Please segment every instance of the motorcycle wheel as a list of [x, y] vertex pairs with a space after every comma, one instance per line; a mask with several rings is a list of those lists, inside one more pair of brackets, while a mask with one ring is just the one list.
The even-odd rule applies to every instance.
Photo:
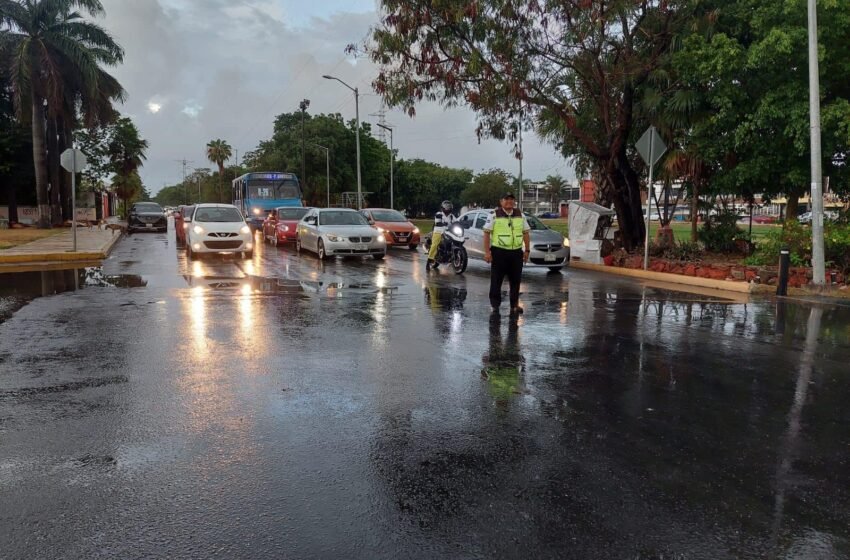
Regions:
[[461, 246], [454, 249], [452, 255], [452, 265], [455, 273], [459, 274], [463, 273], [466, 269], [468, 264], [468, 255], [465, 247]]

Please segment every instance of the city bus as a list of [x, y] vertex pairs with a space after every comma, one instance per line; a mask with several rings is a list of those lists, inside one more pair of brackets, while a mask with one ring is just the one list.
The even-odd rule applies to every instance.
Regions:
[[270, 211], [278, 207], [288, 206], [297, 207], [303, 206], [302, 193], [299, 181], [296, 175], [290, 173], [274, 172], [258, 172], [245, 174], [233, 180], [232, 187], [233, 204], [243, 212], [249, 225], [254, 228], [260, 228]]

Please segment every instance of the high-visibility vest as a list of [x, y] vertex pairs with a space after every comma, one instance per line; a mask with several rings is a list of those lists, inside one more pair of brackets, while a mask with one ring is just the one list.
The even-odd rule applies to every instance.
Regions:
[[519, 212], [515, 212], [513, 216], [508, 217], [505, 213], [497, 210], [496, 214], [493, 221], [493, 230], [491, 234], [491, 243], [492, 247], [509, 250], [517, 250], [523, 248], [523, 227], [524, 221], [522, 216]]

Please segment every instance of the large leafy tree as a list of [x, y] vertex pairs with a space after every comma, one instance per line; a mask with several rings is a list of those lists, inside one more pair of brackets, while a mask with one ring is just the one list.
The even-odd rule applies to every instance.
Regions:
[[224, 163], [232, 157], [232, 148], [225, 140], [217, 139], [209, 142], [206, 147], [206, 154], [209, 161], [217, 165], [219, 170], [218, 202], [225, 202], [222, 197], [222, 182], [224, 178], [224, 172], [225, 170]]
[[[784, 194], [788, 199], [787, 215], [795, 217], [798, 198], [808, 190], [810, 178], [808, 62], [807, 57], [807, 12], [805, 2], [762, 2], [758, 0], [706, 0], [700, 4], [700, 11], [713, 16], [712, 25], [688, 37], [673, 58], [673, 69], [679, 78], [681, 88], [690, 92], [699, 114], [688, 129], [685, 152], [689, 156], [679, 161], [692, 171], [702, 171], [713, 192], [740, 194], [763, 193], [771, 198]], [[846, 155], [850, 146], [850, 62], [845, 53], [850, 40], [850, 0], [819, 1], [819, 49], [824, 171], [833, 187], [842, 187], [847, 181]]]
[[500, 169], [492, 169], [486, 173], [483, 173], [476, 176], [471, 184], [465, 188], [461, 195], [461, 201], [465, 204], [476, 204], [481, 207], [493, 208], [497, 206], [502, 196], [510, 189], [513, 182], [513, 177], [508, 173]]
[[692, 0], [578, 0], [481, 0], [473, 2], [462, 0], [381, 0], [384, 18], [372, 35], [371, 55], [382, 69], [373, 86], [391, 105], [404, 107], [412, 115], [419, 100], [437, 101], [447, 106], [466, 104], [479, 114], [479, 134], [514, 138], [521, 123], [547, 123], [548, 135], [567, 157], [575, 157], [599, 178], [604, 198], [613, 201], [627, 248], [637, 246], [643, 238], [639, 172], [632, 147], [639, 134], [641, 98], [643, 87], [655, 71], [667, 64], [674, 38], [690, 19]]
[[[20, 119], [31, 123], [33, 143], [33, 154], [40, 227], [49, 227], [50, 211], [48, 192], [47, 132], [45, 124], [61, 118], [66, 122], [74, 120], [68, 113], [78, 106], [90, 122], [109, 114], [112, 100], [123, 97], [123, 91], [115, 80], [103, 70], [101, 66], [113, 66], [123, 61], [123, 51], [106, 31], [94, 23], [83, 19], [83, 13], [93, 16], [103, 15], [103, 6], [99, 0], [0, 0], [0, 46], [13, 88], [16, 110]], [[56, 151], [61, 147], [56, 143], [52, 148]]]
[[148, 142], [141, 137], [139, 132], [133, 121], [125, 116], [117, 120], [111, 128], [106, 150], [110, 162], [111, 170], [114, 174], [112, 184], [121, 199], [126, 203], [132, 200], [142, 193], [142, 184], [137, 171], [144, 164]]

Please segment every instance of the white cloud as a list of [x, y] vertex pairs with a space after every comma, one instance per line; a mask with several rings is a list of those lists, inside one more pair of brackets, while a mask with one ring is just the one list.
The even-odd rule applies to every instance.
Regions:
[[[102, 23], [126, 50], [125, 63], [114, 72], [130, 95], [122, 112], [139, 115], [137, 125], [150, 144], [148, 159], [141, 171], [144, 181], [154, 190], [180, 179], [181, 168], [174, 161], [185, 157], [200, 165], [206, 161], [204, 147], [213, 138], [227, 139], [241, 155], [271, 135], [274, 116], [297, 109], [300, 99], [311, 99], [311, 113], [340, 113], [346, 118], [354, 118], [354, 97], [346, 87], [322, 79], [322, 74], [332, 74], [361, 89], [360, 115], [363, 121], [376, 122], [369, 114], [380, 110], [381, 100], [371, 92], [371, 82], [378, 71], [366, 57], [355, 61], [344, 53], [347, 44], [361, 41], [378, 18], [372, 0], [363, 0], [353, 9], [372, 9], [358, 13], [343, 13], [346, 2], [247, 1], [236, 3], [224, 0], [146, 0], [139, 2], [104, 0], [107, 16]], [[475, 139], [475, 115], [466, 109], [445, 110], [434, 104], [422, 104], [413, 119], [398, 111], [390, 111], [386, 119], [395, 126], [395, 145], [403, 158], [421, 158], [452, 166], [472, 168], [475, 172], [499, 166], [515, 174], [519, 166], [508, 144]], [[524, 175], [538, 179], [555, 172], [571, 176], [569, 165], [552, 150], [529, 135], [525, 142]], [[173, 104], [179, 111], [168, 111]]]

